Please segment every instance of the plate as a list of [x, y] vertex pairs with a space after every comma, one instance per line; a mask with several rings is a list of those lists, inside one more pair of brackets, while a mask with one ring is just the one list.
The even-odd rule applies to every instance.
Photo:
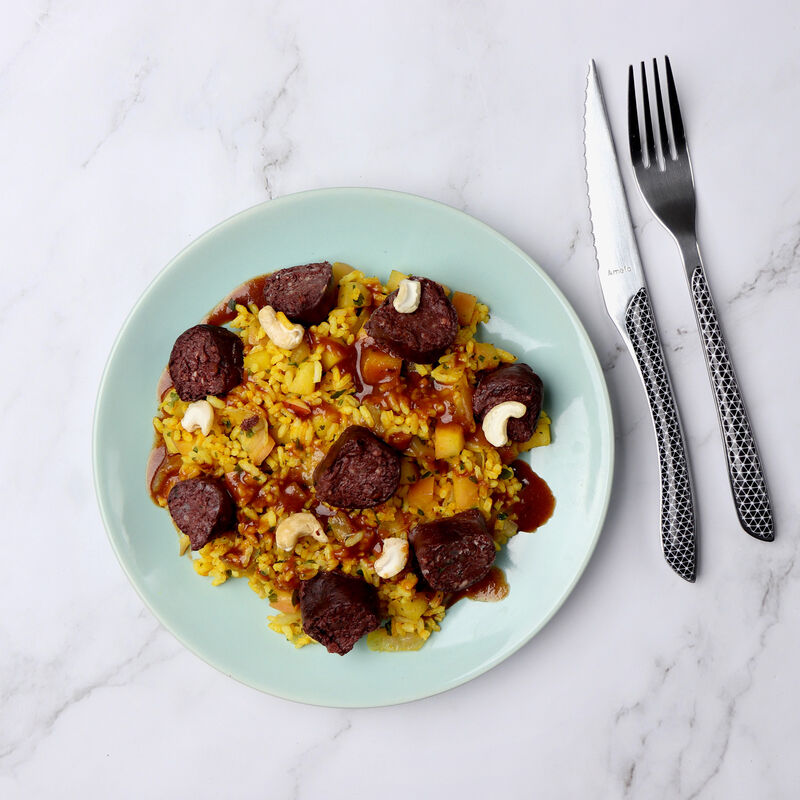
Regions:
[[[394, 704], [429, 696], [469, 681], [507, 658], [539, 631], [567, 598], [589, 560], [601, 530], [611, 488], [614, 440], [608, 394], [596, 354], [574, 310], [544, 272], [514, 244], [481, 222], [443, 204], [395, 191], [345, 188], [298, 193], [258, 205], [223, 222], [193, 242], [160, 273], [135, 305], [113, 346], [101, 383], [95, 412], [93, 450], [94, 473], [101, 514], [113, 548], [129, 580], [161, 623], [203, 660], [245, 684], [286, 699], [333, 707], [365, 707]], [[320, 645], [297, 649], [266, 627], [271, 608], [240, 579], [215, 587], [194, 572], [189, 558], [178, 558], [178, 540], [167, 512], [151, 503], [145, 484], [145, 465], [153, 439], [152, 418], [156, 412], [156, 386], [176, 336], [199, 320], [218, 301], [246, 279], [281, 267], [324, 260], [345, 262], [385, 280], [392, 268], [427, 276], [487, 301], [492, 315], [483, 336], [532, 365], [545, 385], [545, 408], [552, 419], [553, 443], [530, 453], [533, 469], [547, 481], [556, 498], [555, 516], [535, 533], [515, 536], [498, 559], [510, 585], [510, 595], [500, 603], [460, 602], [449, 611], [441, 628], [418, 653], [372, 653], [362, 639], [348, 656], [330, 655]]]

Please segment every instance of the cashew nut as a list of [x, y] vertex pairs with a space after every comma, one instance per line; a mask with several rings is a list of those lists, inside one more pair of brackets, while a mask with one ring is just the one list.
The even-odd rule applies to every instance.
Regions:
[[258, 314], [259, 322], [271, 341], [278, 347], [283, 349], [292, 350], [299, 346], [305, 333], [304, 328], [297, 323], [287, 328], [279, 319], [274, 309], [268, 305], [261, 309]]
[[400, 313], [414, 313], [419, 307], [421, 295], [421, 286], [420, 281], [409, 279], [402, 279], [399, 284], [397, 294], [393, 301], [394, 309]]
[[200, 429], [204, 437], [208, 435], [213, 424], [214, 418], [214, 407], [206, 400], [199, 400], [189, 404], [182, 418], [181, 423], [182, 427], [189, 432]]
[[399, 573], [405, 566], [408, 559], [409, 549], [408, 542], [401, 538], [392, 537], [382, 540], [383, 550], [381, 555], [375, 562], [374, 566], [376, 572], [380, 578], [388, 579], [393, 577]]
[[280, 522], [276, 529], [276, 543], [279, 548], [286, 551], [293, 550], [299, 539], [305, 536], [310, 536], [318, 542], [328, 543], [328, 537], [324, 532], [320, 523], [314, 515], [308, 512], [301, 512], [292, 514]]
[[507, 424], [510, 418], [522, 418], [528, 410], [523, 403], [515, 401], [505, 401], [491, 408], [485, 416], [482, 425], [482, 429], [488, 442], [495, 447], [508, 445]]

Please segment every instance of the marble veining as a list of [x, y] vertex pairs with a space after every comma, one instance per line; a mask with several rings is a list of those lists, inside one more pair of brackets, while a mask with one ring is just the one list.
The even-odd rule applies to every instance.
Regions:
[[779, 235], [779, 242], [770, 253], [764, 266], [759, 269], [751, 279], [744, 282], [741, 287], [727, 302], [728, 307], [741, 300], [753, 297], [760, 297], [781, 288], [791, 286], [795, 287], [800, 279], [800, 220]]
[[[3, 247], [0, 319], [6, 391], [0, 399], [0, 424], [10, 447], [4, 478], [3, 574], [0, 600], [0, 797], [349, 797], [370, 792], [388, 798], [442, 794], [468, 797], [795, 798], [798, 784], [797, 674], [800, 670], [797, 470], [800, 314], [800, 149], [795, 145], [800, 116], [800, 9], [779, 0], [720, 7], [714, 0], [677, 0], [656, 26], [647, 4], [406, 2], [382, 4], [289, 2], [91, 4], [32, 0], [7, 6], [0, 32], [0, 241]], [[207, 667], [159, 625], [129, 586], [107, 543], [93, 497], [89, 448], [95, 392], [110, 345], [132, 303], [167, 261], [209, 226], [254, 203], [296, 191], [335, 185], [383, 186], [425, 195], [470, 212], [507, 235], [542, 264], [580, 314], [599, 356], [612, 400], [616, 430], [615, 482], [604, 533], [585, 574], [564, 606], [531, 643], [490, 673], [454, 691], [404, 707], [347, 711], [298, 705], [260, 694]], [[676, 71], [697, 182], [699, 246], [764, 459], [778, 534], [769, 546], [744, 535], [735, 518], [714, 409], [686, 283], [674, 244], [648, 212], [632, 184], [625, 140], [627, 64], [668, 51]], [[587, 210], [582, 147], [582, 94], [590, 56], [600, 68], [647, 279], [683, 420], [698, 501], [700, 552], [698, 584], [685, 585], [664, 565], [657, 536], [658, 478], [652, 428], [638, 374], [601, 301]]]
[[156, 65], [147, 57], [134, 74], [130, 91], [124, 99], [115, 106], [110, 124], [108, 129], [93, 148], [92, 151], [82, 163], [81, 168], [87, 168], [98, 152], [106, 143], [123, 125], [132, 109], [144, 101], [144, 87]]

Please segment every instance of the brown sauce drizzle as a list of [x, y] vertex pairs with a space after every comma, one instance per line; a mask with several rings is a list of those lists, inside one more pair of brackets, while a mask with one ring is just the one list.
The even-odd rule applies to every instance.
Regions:
[[297, 513], [304, 509], [305, 504], [311, 497], [310, 492], [303, 487], [299, 482], [295, 481], [286, 482], [282, 481], [279, 490], [277, 505], [282, 508], [285, 513], [290, 514]]
[[235, 289], [209, 312], [203, 320], [204, 323], [215, 325], [223, 325], [234, 319], [237, 313], [235, 309], [235, 304], [246, 305], [253, 303], [259, 306], [263, 303], [264, 289], [269, 272], [245, 282]]
[[534, 472], [526, 462], [519, 460], [514, 460], [511, 465], [517, 478], [522, 484], [522, 488], [519, 494], [517, 502], [512, 509], [512, 513], [516, 514], [520, 531], [530, 532], [535, 530], [548, 521], [554, 512], [555, 504], [555, 499], [547, 483]]
[[412, 411], [417, 411], [423, 415], [437, 417], [442, 423], [458, 422], [469, 432], [475, 429], [474, 420], [465, 408], [459, 408], [455, 402], [453, 390], [448, 386], [439, 383], [429, 376], [423, 376], [415, 371], [408, 371], [405, 362], [400, 370], [390, 366], [379, 368], [371, 365], [369, 379], [366, 378], [362, 366], [366, 358], [373, 352], [385, 356], [370, 337], [360, 337], [352, 346], [346, 346], [334, 340], [314, 337], [313, 344], [324, 343], [325, 348], [339, 355], [341, 359], [336, 365], [342, 373], [349, 374], [353, 380], [355, 400], [368, 404], [380, 411], [393, 409], [393, 404], [403, 399]]
[[499, 602], [508, 596], [510, 589], [504, 573], [500, 567], [493, 565], [490, 571], [486, 577], [469, 587], [451, 595], [446, 604], [447, 608], [460, 600], [466, 598], [472, 600], [484, 602]]
[[224, 482], [237, 504], [238, 505], [245, 505], [251, 503], [259, 492], [260, 488], [259, 482], [246, 472], [234, 470], [224, 475]]
[[166, 447], [162, 444], [153, 448], [148, 459], [146, 471], [146, 485], [153, 501], [158, 505], [160, 498], [165, 503], [170, 490], [177, 483], [182, 461], [180, 454], [167, 454]]

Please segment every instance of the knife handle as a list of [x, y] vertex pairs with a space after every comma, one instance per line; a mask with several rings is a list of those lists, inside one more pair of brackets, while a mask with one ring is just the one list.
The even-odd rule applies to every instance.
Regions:
[[748, 534], [763, 541], [774, 541], [774, 523], [764, 473], [744, 403], [721, 330], [702, 265], [697, 265], [689, 276], [697, 320], [702, 339], [709, 373], [714, 391], [728, 467], [729, 477], [736, 509], [741, 525]]
[[692, 583], [696, 577], [696, 532], [693, 493], [685, 445], [677, 408], [647, 291], [643, 286], [631, 300], [626, 311], [625, 325], [645, 388], [654, 426], [659, 456], [662, 547], [665, 558], [678, 575]]

